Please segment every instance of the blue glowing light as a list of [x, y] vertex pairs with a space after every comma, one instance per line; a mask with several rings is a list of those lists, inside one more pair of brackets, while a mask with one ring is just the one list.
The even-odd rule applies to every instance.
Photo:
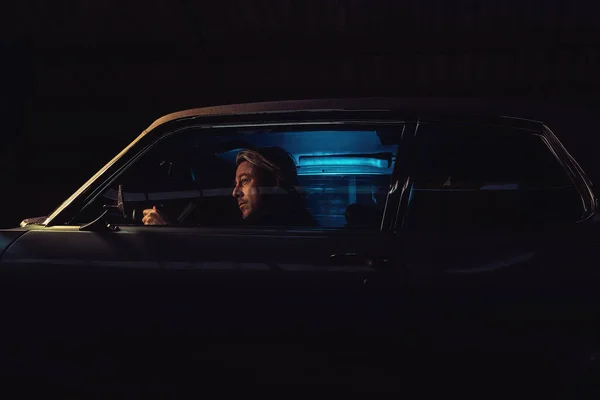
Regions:
[[364, 157], [340, 156], [301, 156], [298, 163], [300, 167], [317, 166], [338, 166], [361, 167], [383, 168], [385, 169], [389, 168], [390, 160]]

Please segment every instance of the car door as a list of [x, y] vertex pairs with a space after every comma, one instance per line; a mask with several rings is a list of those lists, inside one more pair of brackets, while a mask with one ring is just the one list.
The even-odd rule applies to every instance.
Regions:
[[[323, 149], [313, 149], [317, 140], [308, 145], [296, 144], [293, 151], [303, 157], [310, 157], [309, 151], [347, 156], [347, 165], [338, 158], [319, 166], [312, 158], [302, 173], [314, 186], [320, 175], [310, 175], [316, 168], [329, 173], [322, 176], [344, 177], [342, 185], [314, 189], [315, 193], [330, 193], [312, 208], [319, 209], [338, 193], [352, 201], [358, 201], [363, 191], [373, 198], [371, 184], [355, 185], [361, 179], [381, 166], [388, 173], [383, 199], [388, 198], [388, 203], [376, 227], [350, 226], [289, 227], [209, 226], [140, 226], [130, 218], [121, 222], [117, 229], [109, 229], [102, 223], [93, 228], [81, 229], [84, 224], [33, 227], [6, 251], [1, 260], [3, 282], [18, 310], [14, 316], [26, 314], [31, 318], [14, 328], [27, 339], [44, 332], [40, 347], [54, 341], [53, 350], [69, 348], [71, 356], [82, 357], [74, 348], [90, 351], [90, 339], [99, 342], [93, 354], [123, 358], [123, 349], [137, 349], [124, 365], [156, 354], [142, 351], [154, 343], [166, 341], [169, 349], [186, 350], [186, 357], [213, 357], [246, 360], [250, 357], [283, 357], [278, 353], [308, 355], [298, 343], [308, 346], [308, 337], [322, 349], [334, 343], [338, 349], [356, 351], [361, 335], [374, 336], [381, 297], [377, 289], [401, 288], [403, 273], [399, 242], [390, 232], [380, 228], [396, 217], [395, 196], [385, 195], [395, 178], [393, 162], [361, 162], [370, 144], [374, 155], [392, 149], [395, 158], [404, 124], [392, 124], [387, 133], [396, 139], [380, 140], [372, 128], [356, 127], [329, 132], [340, 138], [340, 143], [330, 139]], [[113, 200], [122, 200], [130, 210], [160, 202], [168, 209], [167, 198], [185, 199], [191, 188], [171, 186], [164, 192], [143, 191], [144, 201], [138, 204], [131, 177], [126, 173], [107, 184], [103, 194], [90, 209]], [[231, 200], [231, 188], [202, 188], [205, 199], [211, 193]], [[112, 200], [112, 184], [123, 182], [118, 196]], [[304, 131], [295, 129], [291, 142], [297, 143]], [[149, 164], [139, 169], [133, 164], [129, 171], [151, 171]], [[273, 144], [288, 143], [272, 133]], [[323, 216], [324, 221], [333, 220], [337, 212]], [[311, 127], [309, 132], [320, 132]]]
[[403, 204], [404, 218], [400, 221], [409, 278], [418, 290], [421, 310], [439, 324], [428, 331], [447, 346], [479, 357], [492, 354], [496, 357], [518, 356], [511, 361], [523, 366], [534, 359], [541, 360], [559, 347], [560, 325], [555, 317], [566, 303], [560, 285], [569, 270], [576, 269], [576, 265], [562, 265], [559, 272], [553, 258], [566, 250], [575, 255], [582, 231], [576, 222], [585, 214], [578, 191], [540, 131], [528, 130], [518, 126], [503, 126], [480, 123], [425, 123], [420, 123], [412, 145], [414, 157], [407, 182], [409, 190]]

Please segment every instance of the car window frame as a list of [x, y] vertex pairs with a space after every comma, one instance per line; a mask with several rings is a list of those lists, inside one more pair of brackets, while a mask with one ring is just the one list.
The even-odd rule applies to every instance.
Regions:
[[[592, 183], [583, 169], [574, 157], [568, 151], [557, 136], [552, 131], [549, 127], [543, 124], [542, 129], [542, 134], [546, 141], [548, 146], [554, 149], [555, 154], [558, 160], [569, 176], [577, 189], [582, 201], [585, 212], [581, 219], [578, 223], [586, 221], [592, 218], [596, 213], [598, 202], [594, 192]], [[561, 154], [562, 158], [557, 155]]]
[[[178, 124], [170, 129], [165, 129], [151, 140], [143, 141], [141, 135], [100, 171], [73, 196], [47, 219], [45, 226], [75, 226], [71, 224], [76, 215], [92, 203], [124, 173], [142, 157], [161, 143], [176, 134], [192, 130], [232, 128], [246, 128], [282, 126], [300, 126], [305, 125], [314, 128], [318, 126], [331, 127], [349, 126], [353, 128], [369, 129], [381, 129], [381, 127], [400, 128], [398, 134], [397, 156], [399, 155], [406, 126], [412, 126], [406, 118], [350, 119], [339, 118], [341, 119], [330, 119], [302, 121], [244, 122], [229, 123], [225, 122], [202, 123], [201, 121], [191, 121], [197, 123]], [[384, 226], [391, 225], [384, 221], [396, 220], [395, 208], [389, 202], [391, 190], [388, 191], [380, 228], [377, 232], [387, 231]], [[389, 188], [396, 179], [398, 171], [396, 167], [398, 156], [391, 174]], [[340, 228], [328, 227], [320, 227], [316, 231], [321, 231], [325, 230], [329, 232], [342, 230]], [[62, 216], [67, 218], [70, 223], [54, 223]], [[289, 230], [308, 229], [315, 229], [310, 227], [290, 227]], [[185, 229], [194, 228], [191, 226], [181, 226], [177, 228]], [[365, 232], [375, 232], [373, 229]], [[148, 225], [148, 229], [154, 228]]]

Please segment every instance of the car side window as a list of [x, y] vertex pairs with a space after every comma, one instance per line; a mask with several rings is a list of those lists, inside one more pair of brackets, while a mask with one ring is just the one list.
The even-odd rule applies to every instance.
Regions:
[[582, 214], [581, 201], [571, 180], [543, 138], [533, 132], [490, 126], [435, 124], [421, 124], [415, 140], [414, 162], [411, 174], [412, 184], [404, 224], [406, 230], [469, 230], [492, 229], [519, 229], [529, 227], [541, 227], [551, 224], [578, 220]]
[[[120, 191], [124, 207], [124, 216], [121, 225], [143, 225], [144, 211], [156, 208], [170, 225], [187, 226], [205, 226], [272, 225], [349, 229], [380, 229], [384, 209], [402, 127], [382, 127], [375, 129], [362, 126], [343, 129], [310, 125], [305, 130], [299, 127], [291, 128], [190, 129], [173, 135], [155, 144], [150, 150], [143, 154], [109, 185], [93, 203], [78, 216], [78, 223], [85, 223], [97, 216], [105, 205], [117, 203]], [[249, 169], [240, 171], [240, 164], [245, 162]], [[247, 176], [248, 171], [257, 174], [251, 177]]]

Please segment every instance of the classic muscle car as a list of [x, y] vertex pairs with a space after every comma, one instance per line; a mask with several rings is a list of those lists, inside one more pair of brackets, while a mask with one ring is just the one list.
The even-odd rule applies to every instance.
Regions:
[[[348, 99], [244, 104], [182, 111], [158, 119], [47, 217], [26, 220], [17, 228], [0, 231], [0, 273], [5, 373], [21, 375], [39, 374], [91, 383], [105, 376], [142, 376], [152, 382], [185, 377], [208, 383], [219, 377], [242, 379], [248, 382], [343, 382], [353, 387], [399, 388], [413, 372], [468, 371], [481, 379], [514, 377], [534, 366], [545, 380], [577, 371], [599, 347], [594, 296], [597, 290], [598, 204], [591, 181], [547, 125], [541, 122], [502, 116], [447, 112], [419, 107], [409, 101], [386, 99]], [[245, 224], [233, 194], [237, 154], [243, 149], [280, 147], [290, 154], [296, 167], [295, 195], [300, 195], [315, 224], [311, 226]], [[143, 211], [155, 207], [170, 218], [166, 226], [143, 225]], [[497, 372], [480, 366], [484, 361], [498, 367]]]

